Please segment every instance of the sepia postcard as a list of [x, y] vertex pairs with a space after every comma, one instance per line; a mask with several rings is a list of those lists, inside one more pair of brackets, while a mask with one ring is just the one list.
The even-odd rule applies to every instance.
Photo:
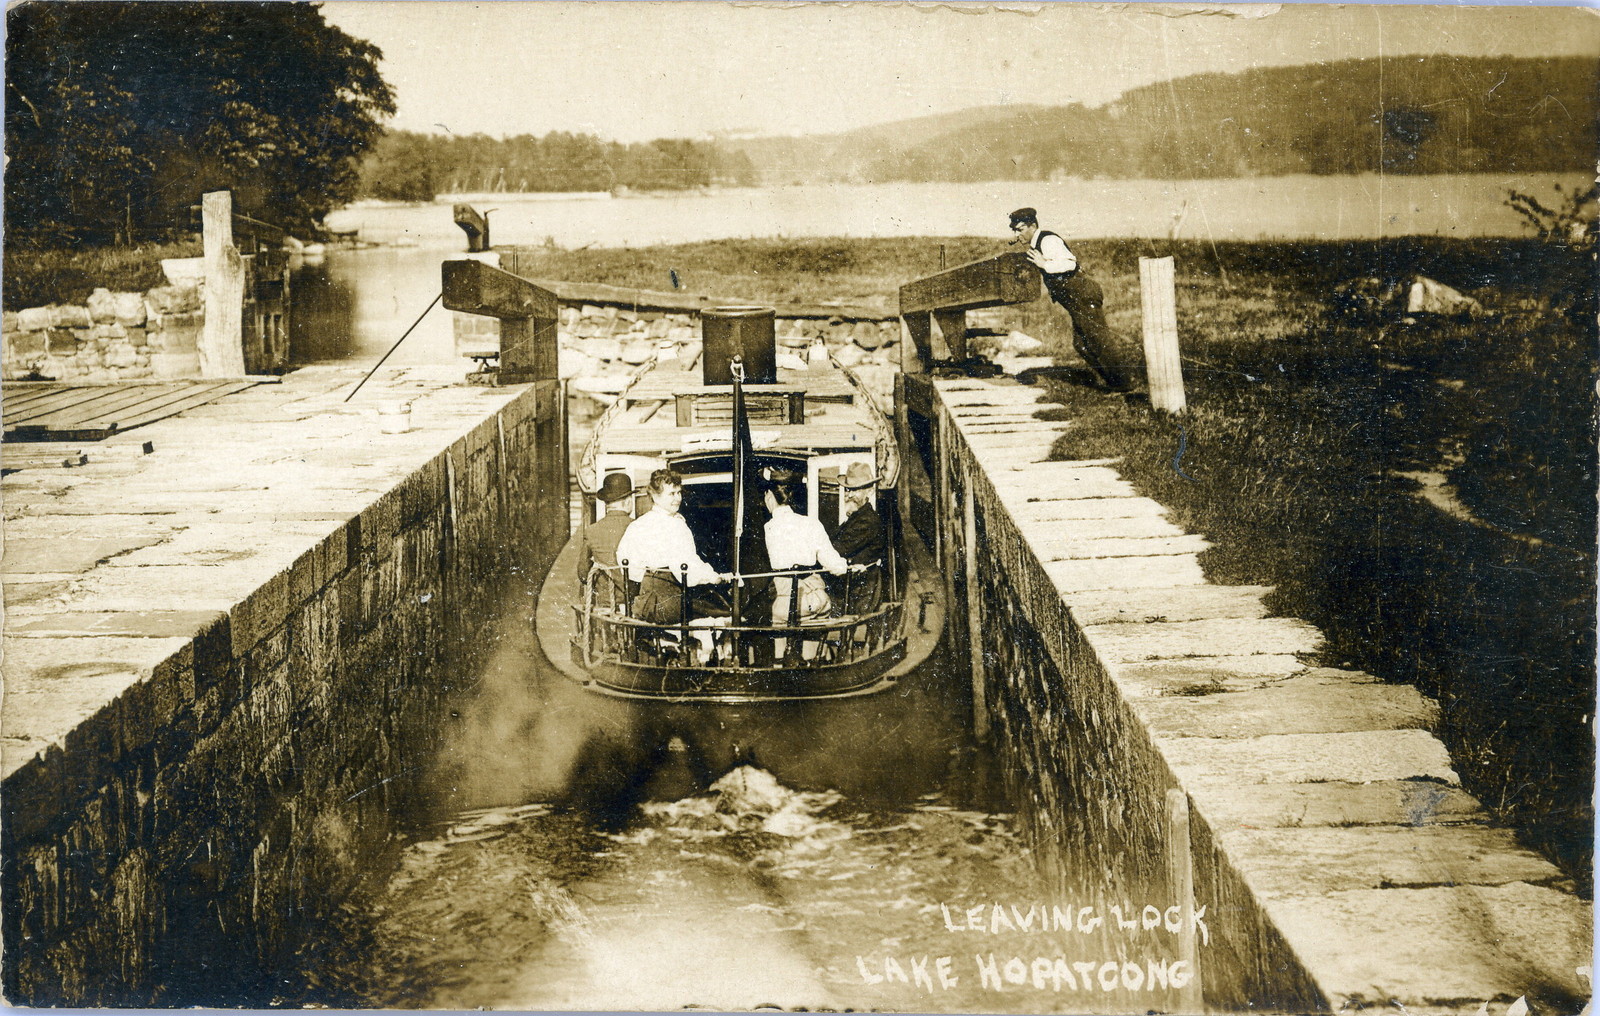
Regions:
[[315, 4], [24, 0], [6, 8], [3, 384], [3, 700], [0, 704], [0, 995], [13, 1007], [1027, 1013], [1385, 1012], [1555, 1016], [1589, 1011], [1593, 962], [1600, 17], [1584, 6], [335, 0]]

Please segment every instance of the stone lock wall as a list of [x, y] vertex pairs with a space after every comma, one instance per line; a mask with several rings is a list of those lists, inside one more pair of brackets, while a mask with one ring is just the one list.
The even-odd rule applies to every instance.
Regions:
[[270, 971], [292, 969], [298, 938], [387, 845], [432, 762], [453, 701], [474, 669], [483, 623], [495, 615], [513, 563], [528, 560], [528, 535], [538, 532], [529, 488], [542, 450], [534, 444], [536, 406], [555, 399], [550, 385], [532, 386], [328, 535], [232, 610], [217, 614], [194, 638], [174, 638], [172, 655], [105, 708], [12, 773], [3, 784], [5, 993], [9, 1003], [32, 1006], [260, 1005], [283, 987]]
[[103, 288], [95, 290], [86, 305], [52, 305], [3, 314], [0, 374], [6, 380], [32, 379], [91, 382], [199, 376], [198, 340], [204, 321], [203, 298], [199, 287], [168, 285], [141, 292], [112, 292]]
[[[1588, 995], [1592, 908], [1552, 864], [1522, 846], [1462, 789], [1447, 752], [1432, 734], [1438, 707], [1414, 688], [1314, 662], [1322, 634], [1301, 619], [1272, 616], [1265, 587], [1211, 585], [1199, 563], [1207, 541], [1172, 524], [1159, 504], [1138, 494], [1109, 461], [1056, 461], [1052, 447], [1073, 422], [1047, 412], [1038, 390], [1013, 381], [906, 378], [906, 411], [927, 419], [940, 536], [957, 633], [976, 643], [974, 695], [1028, 830], [1057, 892], [1089, 903], [1203, 907], [1207, 932], [1191, 944], [1199, 976], [1186, 999], [1129, 999], [1114, 1011], [1219, 1009], [1298, 1012], [1383, 1007], [1395, 1012], [1500, 1012], [1523, 996], [1534, 1011], [1575, 1012]], [[1126, 937], [1122, 943], [1140, 955], [1183, 943]]]
[[[0, 325], [0, 379], [69, 381], [82, 383], [201, 378], [199, 346], [205, 315], [201, 258], [164, 260], [168, 284], [137, 293], [96, 288], [85, 305], [52, 305], [4, 313]], [[288, 356], [289, 270], [281, 252], [265, 252], [242, 257], [245, 273], [241, 340], [247, 373], [278, 373], [286, 366]]]

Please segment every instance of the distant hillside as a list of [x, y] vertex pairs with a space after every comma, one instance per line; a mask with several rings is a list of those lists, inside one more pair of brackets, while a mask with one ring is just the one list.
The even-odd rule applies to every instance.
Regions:
[[835, 135], [724, 142], [723, 147], [745, 154], [766, 184], [813, 181], [1048, 179], [1052, 176], [1174, 178], [1293, 174], [1583, 171], [1593, 168], [1600, 141], [1596, 128], [1600, 66], [1586, 58], [1439, 57], [1396, 57], [1197, 75], [1131, 90], [1106, 106], [1009, 106], [980, 108], [877, 126]]

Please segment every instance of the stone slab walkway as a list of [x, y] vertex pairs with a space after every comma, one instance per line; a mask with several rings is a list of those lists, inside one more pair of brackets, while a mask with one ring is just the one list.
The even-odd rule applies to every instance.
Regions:
[[1570, 891], [1556, 868], [1489, 823], [1479, 803], [1461, 789], [1447, 750], [1431, 733], [1437, 707], [1414, 688], [1312, 663], [1322, 635], [1303, 620], [1270, 616], [1262, 601], [1269, 588], [1210, 585], [1197, 556], [1208, 544], [1169, 523], [1160, 505], [1137, 494], [1111, 463], [1052, 462], [1051, 447], [1071, 422], [1045, 419], [1038, 389], [999, 379], [937, 381], [938, 396], [959, 437], [980, 461], [1001, 507], [1028, 542], [1088, 645], [1152, 740], [1220, 857], [1246, 883], [1254, 905], [1283, 938], [1333, 1009], [1379, 1005], [1406, 1012], [1476, 1012], [1480, 1004], [1553, 988], [1579, 998], [1589, 995], [1591, 907]]
[[[290, 581], [336, 565], [305, 559], [333, 533], [524, 391], [468, 386], [459, 367], [381, 369], [348, 404], [343, 399], [363, 373], [353, 368], [311, 367], [141, 428], [133, 435], [109, 438], [95, 447], [152, 442], [152, 453], [94, 456], [86, 466], [24, 468], [3, 480], [5, 542], [0, 574], [5, 593], [4, 702], [0, 712], [0, 778], [47, 750], [64, 748], [86, 721], [109, 710], [127, 712], [111, 729], [137, 726], [142, 687], [157, 666], [226, 617], [234, 640], [251, 638], [251, 617], [271, 613], [271, 598], [293, 595]], [[396, 401], [411, 403], [411, 431], [384, 434], [376, 407]]]

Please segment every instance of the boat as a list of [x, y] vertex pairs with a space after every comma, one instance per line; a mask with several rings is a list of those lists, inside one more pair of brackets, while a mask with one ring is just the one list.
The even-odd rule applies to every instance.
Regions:
[[[944, 584], [921, 535], [901, 517], [903, 473], [893, 425], [872, 393], [817, 342], [808, 360], [776, 354], [771, 308], [709, 308], [703, 315], [703, 351], [689, 362], [668, 353], [639, 367], [600, 417], [576, 467], [582, 522], [556, 560], [540, 592], [534, 622], [545, 654], [562, 674], [591, 691], [611, 696], [679, 702], [736, 703], [838, 698], [883, 692], [926, 660], [941, 638], [945, 613]], [[709, 588], [676, 583], [683, 607], [674, 623], [656, 623], [639, 616], [637, 590], [623, 562], [579, 569], [586, 528], [605, 514], [598, 492], [608, 476], [622, 473], [634, 494], [621, 502], [637, 518], [650, 509], [649, 477], [664, 467], [683, 476], [682, 514], [704, 562], [736, 579], [709, 589], [729, 603], [722, 614], [695, 618], [692, 599]], [[800, 617], [800, 585], [819, 568], [772, 569], [765, 561], [761, 480], [777, 477], [800, 490], [799, 506], [831, 535], [843, 524], [845, 481], [864, 472], [872, 479], [866, 491], [884, 523], [884, 555], [832, 584], [829, 612]], [[763, 591], [789, 585], [789, 614], [777, 617]]]

